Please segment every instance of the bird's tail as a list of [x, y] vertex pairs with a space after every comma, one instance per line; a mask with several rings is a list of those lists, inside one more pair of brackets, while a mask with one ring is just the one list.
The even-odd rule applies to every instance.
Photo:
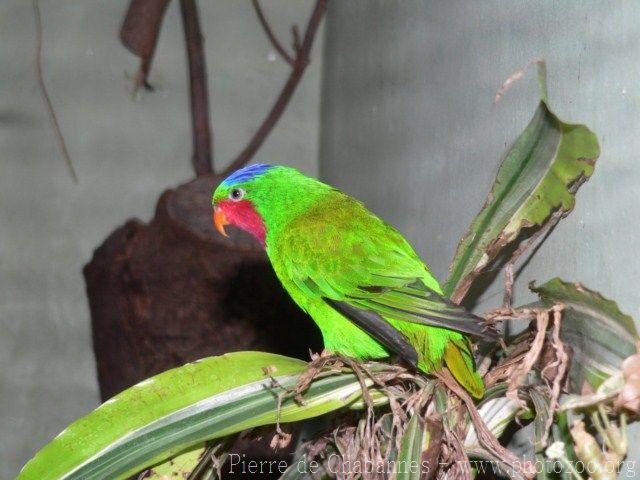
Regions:
[[474, 360], [468, 344], [465, 339], [451, 338], [445, 349], [443, 357], [447, 367], [458, 382], [462, 386], [474, 397], [479, 399], [483, 397], [485, 388], [482, 380], [475, 368]]

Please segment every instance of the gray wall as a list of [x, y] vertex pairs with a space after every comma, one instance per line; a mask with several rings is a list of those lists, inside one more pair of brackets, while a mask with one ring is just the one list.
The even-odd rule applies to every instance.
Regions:
[[[620, 2], [615, 9], [610, 3], [586, 2], [427, 2], [390, 0], [333, 2], [329, 11], [325, 51], [321, 141], [321, 177], [351, 192], [405, 233], [443, 281], [458, 240], [478, 211], [491, 186], [502, 156], [531, 118], [539, 99], [535, 68], [494, 106], [493, 98], [505, 78], [537, 57], [547, 58], [551, 107], [565, 120], [588, 125], [598, 136], [603, 150], [593, 179], [580, 190], [576, 210], [562, 222], [532, 262], [519, 285], [519, 301], [527, 300], [521, 293], [529, 279], [545, 280], [554, 275], [581, 282], [618, 300], [623, 310], [640, 318], [640, 261], [632, 246], [640, 244], [640, 161], [640, 3]], [[501, 302], [501, 278], [491, 291], [485, 307]]]
[[[493, 181], [501, 158], [531, 117], [539, 99], [535, 70], [513, 87], [497, 105], [492, 105], [495, 93], [507, 76], [539, 56], [548, 60], [550, 104], [563, 119], [588, 125], [600, 138], [602, 153], [593, 178], [579, 192], [576, 210], [558, 226], [517, 282], [516, 302], [526, 302], [530, 297], [525, 288], [531, 279], [543, 281], [557, 275], [568, 280], [579, 281], [617, 301], [622, 310], [640, 320], [640, 222], [640, 6], [639, 2], [457, 1], [366, 1], [333, 2], [328, 13], [324, 62], [320, 167], [321, 177], [364, 200], [366, 204], [405, 233], [443, 282], [458, 240], [480, 208]], [[497, 306], [502, 300], [502, 275], [484, 297], [479, 309]], [[630, 458], [640, 458], [640, 447], [635, 443]]]
[[[0, 7], [0, 478], [12, 478], [20, 466], [43, 444], [73, 420], [99, 404], [89, 325], [89, 316], [81, 270], [99, 244], [117, 226], [133, 215], [149, 220], [160, 192], [190, 178], [191, 143], [183, 39], [177, 1], [172, 3], [163, 28], [151, 78], [158, 91], [133, 102], [126, 73], [135, 73], [138, 61], [121, 46], [116, 36], [128, 1], [41, 1], [44, 30], [44, 70], [49, 89], [80, 179], [79, 186], [71, 182], [57, 148], [37, 86], [34, 65], [35, 30], [31, 2], [20, 0], [1, 1]], [[200, 1], [209, 68], [217, 158], [222, 165], [242, 148], [267, 111], [288, 73], [288, 67], [273, 55], [248, 1]], [[309, 173], [316, 174], [322, 34], [318, 36], [312, 64], [282, 120], [259, 153], [260, 160], [297, 166]], [[270, 0], [261, 2], [276, 31], [288, 46], [291, 22], [306, 23], [313, 1]]]

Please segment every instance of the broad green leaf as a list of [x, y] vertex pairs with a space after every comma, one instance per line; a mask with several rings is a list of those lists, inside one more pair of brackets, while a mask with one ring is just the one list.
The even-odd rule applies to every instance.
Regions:
[[[149, 468], [144, 477], [145, 480], [183, 480], [191, 474], [205, 453], [207, 448], [203, 446], [199, 446], [188, 450], [162, 463]], [[199, 478], [208, 478], [208, 472], [207, 474]], [[208, 471], [212, 470], [209, 467]]]
[[428, 437], [425, 439], [426, 431], [424, 424], [417, 414], [413, 414], [402, 437], [400, 448], [397, 459], [397, 464], [396, 480], [419, 480], [422, 474], [421, 467], [421, 459], [422, 453], [425, 447], [425, 440], [428, 446]]
[[394, 464], [395, 480], [418, 480], [435, 471], [440, 453], [441, 431], [441, 427], [439, 423], [431, 423], [423, 421], [416, 413], [411, 418], [402, 437], [399, 451]]
[[[437, 467], [435, 458], [426, 458], [425, 453], [432, 442], [441, 440], [433, 439], [430, 432], [427, 424], [421, 419], [419, 415], [413, 415], [410, 420], [400, 442], [400, 449], [395, 465], [396, 480], [419, 480], [429, 473], [434, 471]], [[440, 445], [434, 445], [437, 449], [435, 457], [439, 457]], [[434, 462], [434, 466], [429, 464]]]
[[545, 434], [548, 421], [551, 414], [550, 407], [550, 399], [548, 395], [534, 388], [528, 392], [532, 402], [536, 414], [533, 422], [534, 426], [535, 443], [533, 444], [535, 454], [542, 453], [547, 445], [543, 445], [542, 441]]
[[[175, 456], [149, 468], [141, 473], [145, 480], [184, 480], [188, 478], [196, 480], [216, 480], [218, 477], [218, 468], [224, 465], [228, 459], [229, 455], [229, 450], [236, 440], [238, 435], [232, 435], [215, 441], [210, 444], [199, 444]], [[217, 462], [215, 465], [213, 459]]]
[[[349, 373], [325, 377], [314, 382], [303, 396], [304, 404], [297, 404], [290, 393], [283, 396], [278, 417], [278, 394], [294, 388], [298, 377], [308, 366], [303, 361], [278, 355], [258, 352], [237, 352], [195, 362], [163, 373], [144, 381], [109, 400], [85, 417], [72, 424], [41, 450], [21, 471], [18, 480], [77, 479], [120, 479], [158, 463], [204, 441], [223, 437], [244, 430], [278, 422], [291, 422], [314, 417], [349, 405], [361, 396], [360, 386], [356, 377]], [[282, 388], [273, 387], [272, 380], [264, 375], [266, 368]]]
[[[459, 244], [450, 268], [450, 275], [445, 286], [445, 293], [458, 303], [462, 300], [476, 278], [495, 259], [506, 246], [518, 238], [523, 231], [530, 235], [544, 226], [556, 211], [566, 213], [573, 209], [575, 201], [574, 196], [579, 186], [592, 175], [595, 161], [600, 153], [597, 138], [586, 126], [566, 123], [554, 115], [543, 97], [529, 124], [516, 141], [499, 168], [495, 182], [482, 209]], [[543, 89], [547, 88], [543, 80]]]
[[557, 303], [564, 305], [561, 326], [561, 338], [573, 351], [572, 360], [569, 375], [572, 392], [581, 392], [585, 381], [595, 391], [608, 378], [620, 372], [622, 361], [629, 356], [635, 354], [638, 335], [633, 319], [620, 311], [616, 303], [603, 297], [599, 293], [592, 291], [577, 283], [564, 282], [557, 277], [538, 287], [530, 287], [541, 299], [540, 306], [548, 307]]
[[[485, 396], [478, 409], [480, 415], [488, 428], [496, 438], [500, 438], [509, 424], [516, 418], [521, 409], [521, 405], [514, 400], [505, 396], [507, 389], [506, 383], [501, 383], [493, 386], [485, 392]], [[476, 451], [481, 449], [480, 443], [477, 437], [473, 424], [469, 421], [467, 434], [464, 443], [465, 450]]]

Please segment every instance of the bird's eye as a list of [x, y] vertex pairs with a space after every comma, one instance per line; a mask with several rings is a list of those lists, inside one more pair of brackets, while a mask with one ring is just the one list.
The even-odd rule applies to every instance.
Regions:
[[243, 189], [239, 188], [235, 188], [231, 190], [229, 194], [229, 198], [234, 201], [240, 201], [244, 196], [245, 192]]

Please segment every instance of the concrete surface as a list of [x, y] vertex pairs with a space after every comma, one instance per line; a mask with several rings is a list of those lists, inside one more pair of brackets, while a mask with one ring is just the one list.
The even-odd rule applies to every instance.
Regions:
[[[163, 28], [151, 78], [158, 91], [133, 101], [127, 74], [134, 74], [138, 61], [120, 45], [117, 35], [128, 1], [41, 1], [44, 41], [43, 61], [46, 81], [80, 179], [74, 186], [63, 163], [37, 86], [34, 67], [35, 31], [31, 1], [7, 0], [0, 7], [0, 478], [13, 478], [22, 464], [40, 447], [72, 421], [98, 405], [98, 395], [81, 267], [90, 259], [92, 252], [116, 226], [133, 216], [149, 220], [160, 192], [192, 177], [190, 165], [191, 144], [183, 37], [177, 2], [172, 2]], [[242, 148], [271, 105], [289, 70], [271, 49], [248, 1], [199, 2], [206, 41], [217, 164], [224, 164]], [[298, 166], [308, 173], [316, 174], [322, 35], [320, 31], [313, 54], [313, 62], [283, 118], [259, 153], [259, 160]], [[289, 46], [289, 28], [293, 21], [305, 26], [313, 1], [269, 0], [262, 4], [283, 42]]]
[[[558, 226], [517, 281], [516, 302], [528, 302], [527, 283], [534, 279], [542, 282], [555, 276], [582, 283], [617, 301], [622, 310], [640, 320], [640, 263], [637, 248], [640, 243], [640, 80], [640, 2], [459, 1], [361, 0], [331, 3], [327, 23], [323, 78], [320, 165], [321, 177], [355, 195], [406, 234], [443, 282], [459, 238], [477, 213], [492, 184], [501, 158], [531, 118], [539, 98], [535, 71], [531, 71], [495, 105], [491, 105], [496, 91], [511, 73], [539, 57], [547, 58], [550, 104], [563, 120], [587, 125], [599, 136], [602, 152], [592, 179], [579, 190], [576, 210]], [[502, 277], [498, 278], [482, 299], [479, 310], [497, 306], [502, 300]], [[640, 446], [633, 442], [629, 459], [640, 459]]]

